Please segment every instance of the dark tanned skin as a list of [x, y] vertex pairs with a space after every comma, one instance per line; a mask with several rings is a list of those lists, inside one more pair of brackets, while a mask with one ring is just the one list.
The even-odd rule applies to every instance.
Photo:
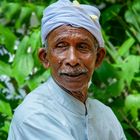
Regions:
[[77, 28], [64, 25], [66, 26], [61, 26], [52, 31], [48, 36], [47, 39], [48, 46], [47, 49], [42, 48], [39, 52], [39, 57], [45, 68], [49, 68], [50, 66], [51, 70], [52, 76], [59, 86], [68, 91], [73, 96], [79, 100], [84, 103], [87, 97], [88, 84], [92, 76], [94, 69], [100, 65], [105, 55], [105, 49], [103, 48], [96, 48], [95, 45], [97, 43], [94, 37], [91, 33], [86, 30], [82, 28]]

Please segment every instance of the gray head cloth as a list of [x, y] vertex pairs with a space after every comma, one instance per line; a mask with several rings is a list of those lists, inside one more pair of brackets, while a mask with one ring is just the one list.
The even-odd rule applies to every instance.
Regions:
[[86, 29], [96, 38], [98, 42], [100, 47], [104, 47], [104, 43], [103, 38], [101, 33], [101, 29], [99, 21], [100, 13], [100, 12], [96, 7], [88, 5], [80, 4], [79, 5], [77, 1], [74, 1], [73, 3], [68, 0], [59, 0], [55, 3], [54, 3], [46, 8], [43, 13], [42, 23], [41, 27], [41, 31], [42, 43], [45, 44], [46, 38], [49, 33], [56, 28], [62, 25], [70, 25], [74, 27], [81, 27]]

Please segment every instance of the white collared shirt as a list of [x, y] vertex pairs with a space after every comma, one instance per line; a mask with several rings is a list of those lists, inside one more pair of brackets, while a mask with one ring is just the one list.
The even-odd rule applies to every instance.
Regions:
[[[103, 104], [97, 100], [88, 98], [85, 105], [81, 102], [66, 92], [57, 85], [51, 76], [48, 81], [40, 86], [29, 94], [28, 94], [24, 100], [15, 111], [14, 116], [12, 120], [9, 132], [8, 140], [126, 140], [123, 130], [120, 124], [111, 109]], [[87, 109], [87, 114], [85, 113]]]

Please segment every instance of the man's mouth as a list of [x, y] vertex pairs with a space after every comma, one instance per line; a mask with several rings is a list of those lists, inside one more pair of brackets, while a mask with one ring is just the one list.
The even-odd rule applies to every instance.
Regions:
[[82, 75], [86, 73], [60, 73], [60, 75], [62, 75], [72, 77], [77, 77]]
[[87, 74], [88, 70], [85, 68], [69, 68], [71, 69], [68, 68], [66, 69], [60, 70], [59, 73], [61, 76], [76, 77], [80, 77], [79, 76]]

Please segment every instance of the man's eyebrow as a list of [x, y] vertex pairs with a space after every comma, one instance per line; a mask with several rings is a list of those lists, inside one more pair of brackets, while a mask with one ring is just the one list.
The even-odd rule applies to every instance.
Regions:
[[85, 38], [80, 38], [80, 40], [84, 42], [89, 42], [87, 41], [92, 40], [87, 37]]
[[66, 37], [60, 37], [56, 36], [58, 37], [54, 38], [54, 42], [56, 43], [66, 40]]
[[[79, 41], [86, 42], [91, 42], [92, 44], [92, 42], [96, 43], [96, 40], [94, 38], [92, 39], [88, 37], [84, 37], [80, 36], [78, 38]], [[54, 38], [54, 42], [56, 43], [67, 40], [67, 35], [62, 37], [58, 35], [58, 36]]]
[[80, 38], [79, 37], [80, 41], [87, 43], [85, 42], [96, 43], [95, 39], [91, 39], [91, 38], [86, 37], [84, 38]]

